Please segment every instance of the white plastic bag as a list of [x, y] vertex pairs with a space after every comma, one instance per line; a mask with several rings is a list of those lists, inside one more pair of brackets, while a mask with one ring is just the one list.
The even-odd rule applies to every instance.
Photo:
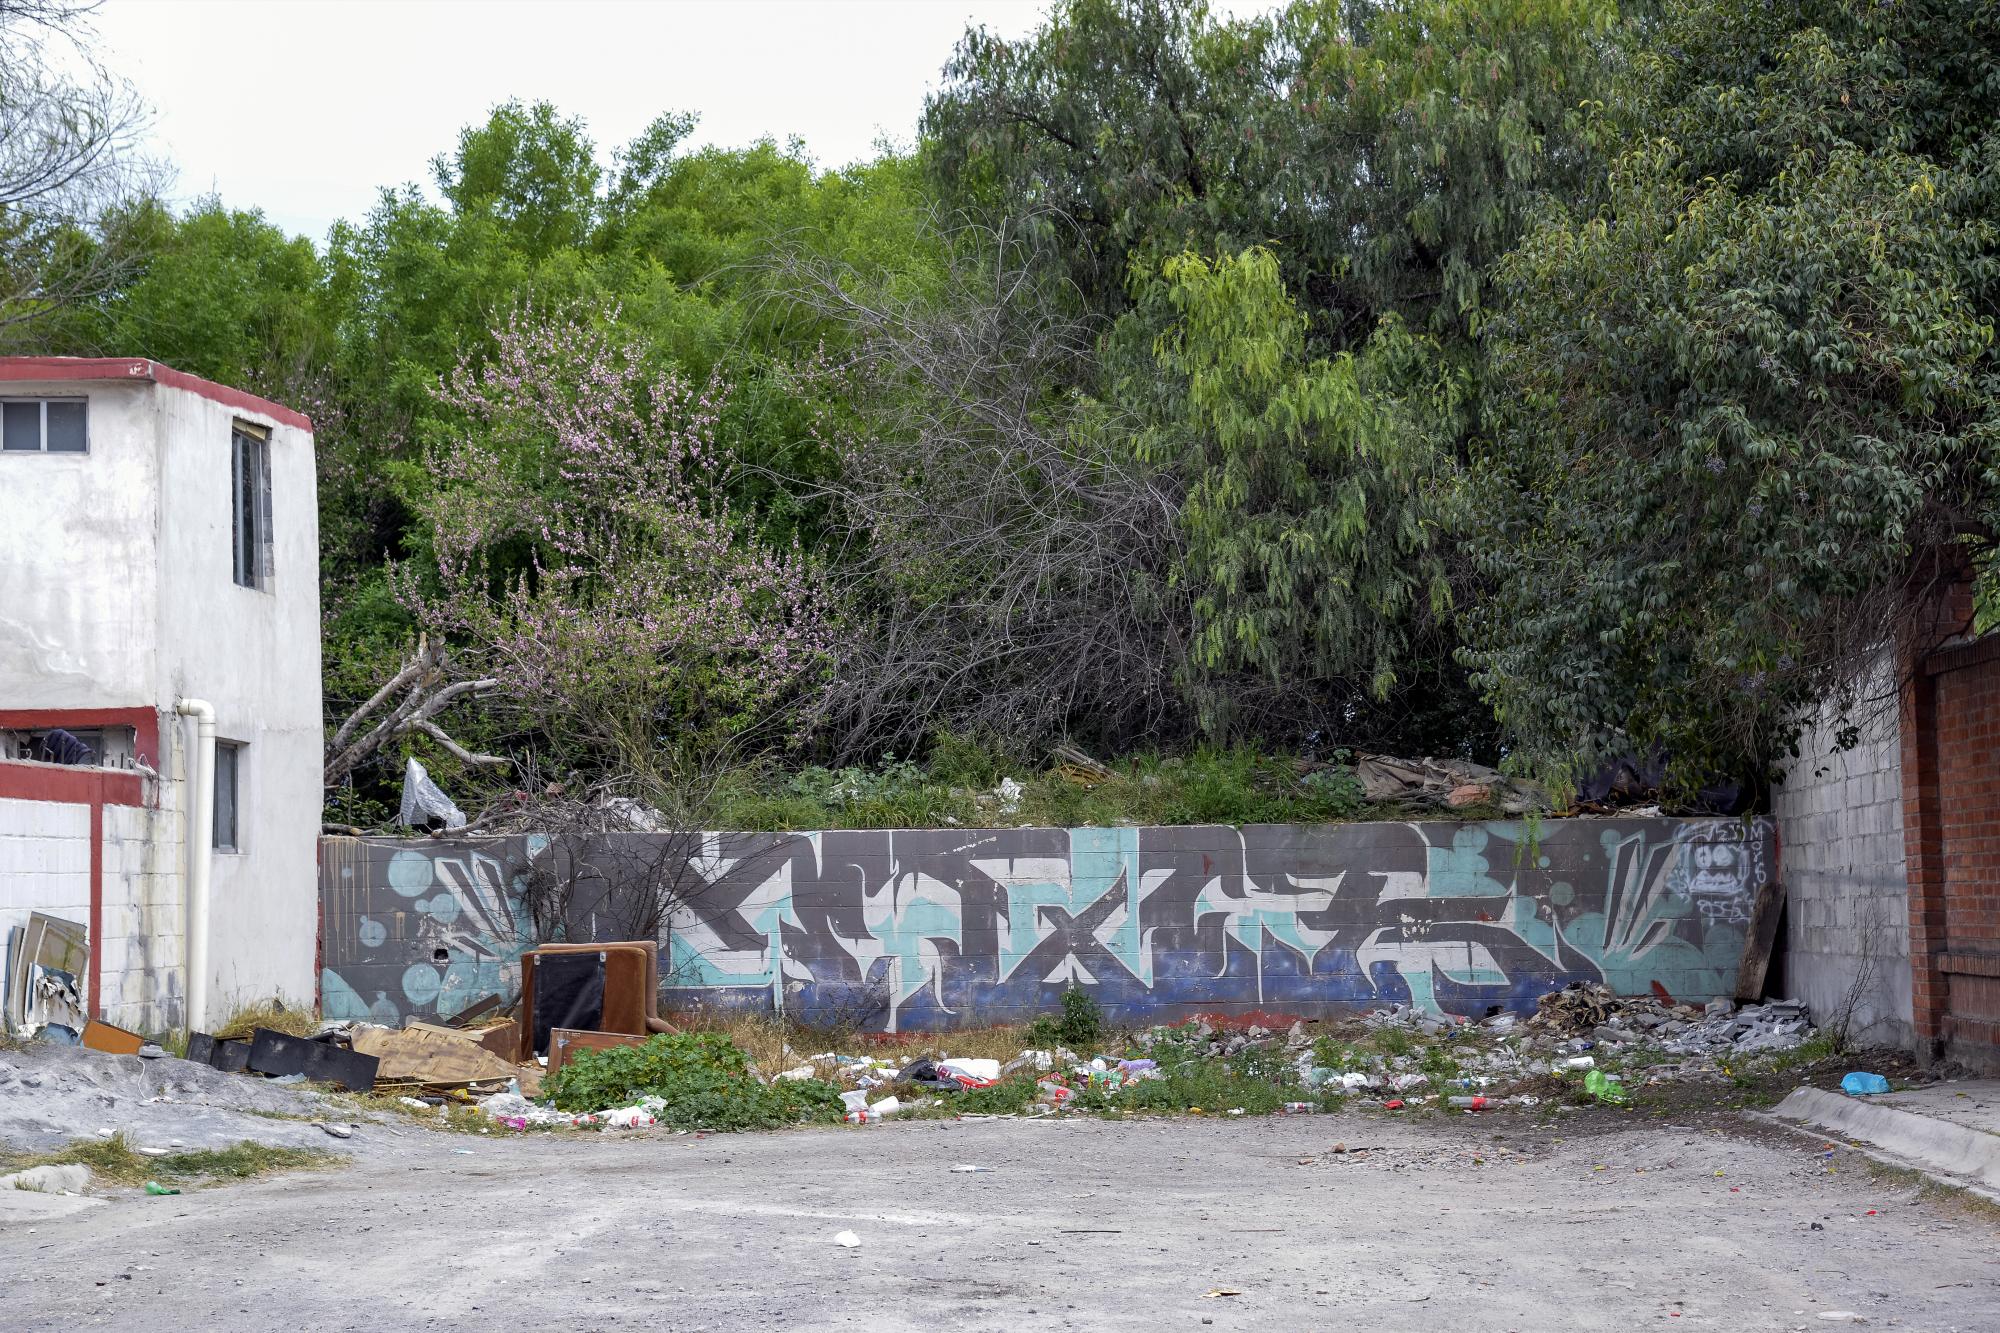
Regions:
[[467, 821], [466, 816], [429, 776], [423, 765], [415, 757], [406, 759], [406, 769], [399, 816], [401, 823], [415, 828], [427, 828], [432, 820], [442, 820], [446, 830], [456, 830], [464, 827]]

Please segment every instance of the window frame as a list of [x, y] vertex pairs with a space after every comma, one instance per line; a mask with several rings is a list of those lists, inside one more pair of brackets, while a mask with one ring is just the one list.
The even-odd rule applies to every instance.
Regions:
[[[11, 405], [33, 404], [38, 407], [38, 440], [35, 449], [7, 448], [4, 439], [4, 427], [0, 425], [0, 456], [31, 456], [85, 457], [91, 453], [90, 400], [88, 395], [0, 395], [0, 420], [4, 420], [4, 409]], [[79, 449], [50, 449], [49, 444], [49, 408], [50, 404], [77, 404], [83, 410], [83, 447]]]
[[[212, 798], [210, 850], [217, 853], [239, 854], [243, 851], [242, 804], [245, 743], [218, 739], [215, 743], [215, 768]], [[224, 771], [223, 756], [226, 751], [229, 755], [229, 841], [224, 843], [222, 824], [224, 807], [222, 775]]]
[[230, 484], [232, 579], [236, 586], [255, 591], [270, 590], [273, 563], [271, 530], [270, 433], [268, 428], [239, 420], [232, 423], [230, 438]]

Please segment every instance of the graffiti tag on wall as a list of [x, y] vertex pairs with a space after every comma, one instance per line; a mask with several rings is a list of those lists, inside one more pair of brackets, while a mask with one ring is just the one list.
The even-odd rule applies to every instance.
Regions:
[[[1604, 982], [1628, 994], [1659, 986], [1680, 999], [1705, 999], [1732, 988], [1751, 902], [1773, 864], [1769, 821], [1639, 819], [1548, 821], [1536, 836], [1526, 824], [1377, 823], [1310, 827], [944, 830], [705, 835], [687, 860], [696, 887], [670, 917], [663, 939], [662, 1007], [780, 1009], [806, 1022], [881, 1030], [935, 1030], [1021, 1020], [1054, 1007], [1070, 985], [1087, 988], [1116, 1023], [1172, 1022], [1200, 1013], [1320, 1016], [1396, 1002], [1467, 1016], [1532, 1009], [1540, 995], [1574, 981]], [[398, 991], [377, 963], [372, 997], [335, 962], [335, 913], [328, 911], [328, 989], [362, 1010], [503, 984], [526, 934], [517, 909], [471, 917], [456, 900], [436, 918], [437, 883], [466, 881], [470, 854], [449, 844], [408, 844], [433, 849], [431, 878], [404, 861], [401, 888], [374, 873], [367, 901], [401, 911], [394, 938], [407, 946], [459, 925], [435, 983], [407, 961]], [[455, 949], [475, 958], [475, 925], [491, 918], [511, 932], [476, 937], [481, 964], [460, 972]], [[486, 883], [509, 884], [507, 856], [490, 851]], [[524, 865], [532, 851], [515, 839], [508, 854]], [[367, 843], [371, 867], [388, 844]]]
[[521, 895], [528, 854], [525, 838], [498, 838], [454, 843], [329, 837], [321, 841], [322, 1013], [329, 1020], [367, 1019], [398, 1026], [406, 1016], [450, 1016], [490, 994], [511, 998], [519, 989], [519, 956], [535, 942]]

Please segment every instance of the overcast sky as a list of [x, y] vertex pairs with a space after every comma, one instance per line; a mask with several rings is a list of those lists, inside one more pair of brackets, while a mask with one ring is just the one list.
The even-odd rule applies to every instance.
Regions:
[[922, 103], [968, 20], [1014, 38], [1035, 29], [1043, 0], [497, 0], [108, 0], [95, 20], [105, 61], [134, 81], [156, 110], [155, 146], [177, 169], [176, 192], [183, 199], [216, 191], [229, 207], [260, 207], [277, 224], [321, 241], [335, 218], [359, 219], [381, 186], [430, 181], [429, 160], [454, 145], [458, 130], [508, 98], [545, 99], [586, 122], [604, 160], [665, 109], [698, 112], [696, 142], [734, 146], [797, 134], [825, 167], [867, 157], [879, 136], [909, 144]]

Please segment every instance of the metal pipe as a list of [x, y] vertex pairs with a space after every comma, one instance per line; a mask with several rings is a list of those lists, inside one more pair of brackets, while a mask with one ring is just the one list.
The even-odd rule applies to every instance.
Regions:
[[215, 710], [209, 702], [185, 697], [176, 704], [176, 713], [196, 718], [196, 747], [189, 764], [191, 798], [187, 811], [186, 841], [187, 859], [187, 916], [185, 936], [187, 1028], [190, 1033], [203, 1030], [207, 1017], [210, 874], [212, 854], [216, 768]]

